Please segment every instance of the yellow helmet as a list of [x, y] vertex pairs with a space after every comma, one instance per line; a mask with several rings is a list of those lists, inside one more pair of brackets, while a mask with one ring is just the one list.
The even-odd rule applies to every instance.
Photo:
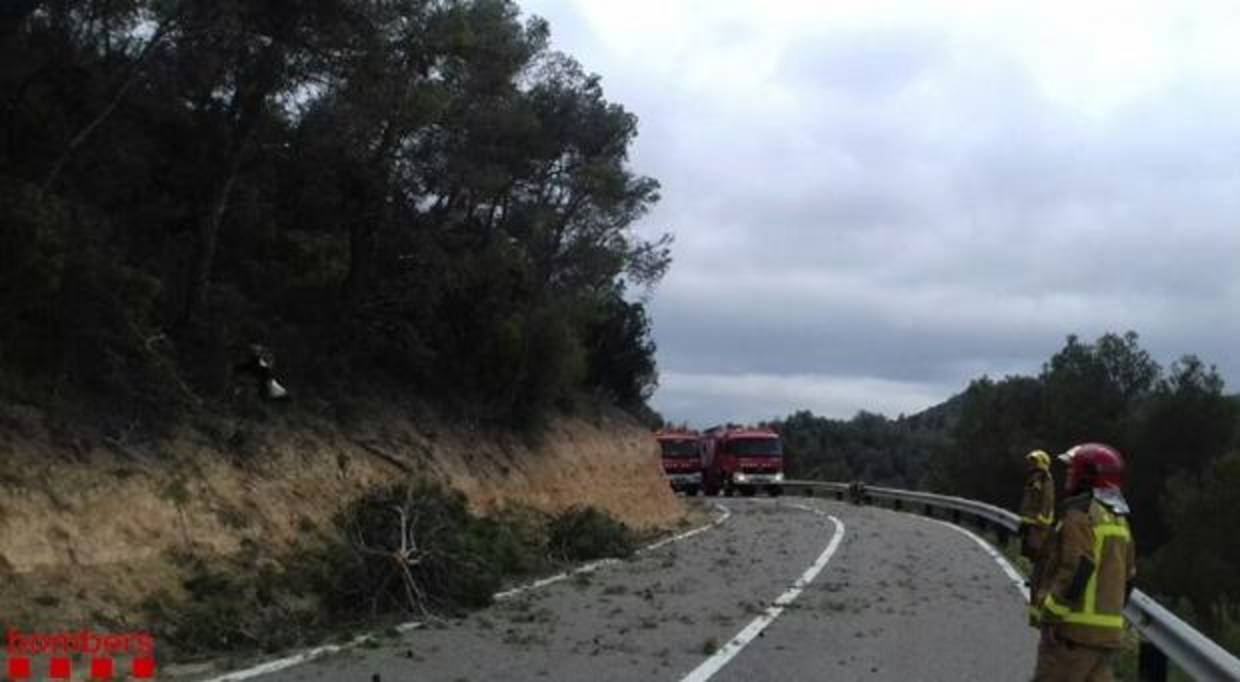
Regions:
[[1027, 462], [1040, 469], [1045, 470], [1049, 470], [1051, 461], [1049, 454], [1041, 450], [1035, 450], [1028, 453], [1025, 458]]

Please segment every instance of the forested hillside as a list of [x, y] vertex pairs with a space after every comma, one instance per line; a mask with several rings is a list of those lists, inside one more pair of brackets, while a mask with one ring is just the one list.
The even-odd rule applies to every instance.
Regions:
[[[1240, 535], [1226, 530], [1240, 526], [1240, 400], [1226, 394], [1224, 382], [1215, 369], [1191, 354], [1161, 368], [1132, 334], [1106, 334], [1090, 344], [1071, 336], [1036, 376], [983, 377], [972, 382], [960, 396], [918, 415], [891, 420], [862, 412], [850, 421], [828, 420], [800, 412], [776, 424], [786, 439], [790, 475], [913, 487], [985, 500], [1014, 510], [1021, 494], [1025, 453], [1037, 448], [1057, 454], [1080, 442], [1102, 441], [1120, 448], [1128, 464], [1127, 496], [1133, 508], [1132, 520], [1140, 559], [1140, 585], [1146, 590], [1178, 600], [1179, 610], [1237, 651], [1240, 646]], [[1062, 485], [1064, 471], [1056, 464], [1056, 480]]]
[[1021, 454], [1035, 447], [1058, 453], [1078, 442], [1102, 441], [1119, 447], [1129, 467], [1125, 492], [1133, 508], [1132, 520], [1141, 564], [1141, 585], [1155, 592], [1186, 599], [1195, 618], [1216, 635], [1235, 616], [1240, 597], [1240, 536], [1224, 531], [1240, 522], [1240, 451], [1237, 402], [1225, 394], [1223, 379], [1199, 358], [1187, 355], [1165, 368], [1157, 365], [1131, 332], [1123, 336], [1108, 334], [1089, 345], [1072, 336], [1035, 377], [1013, 376], [997, 381], [987, 378], [974, 381], [964, 393], [960, 421], [952, 433], [952, 444], [932, 458], [930, 484], [935, 489], [1012, 506], [1020, 495]]
[[933, 452], [948, 445], [950, 432], [958, 418], [960, 399], [957, 397], [917, 414], [890, 419], [882, 415], [862, 411], [849, 420], [830, 419], [802, 411], [769, 424], [781, 433], [785, 442], [787, 471], [790, 477], [829, 480], [862, 480], [874, 485], [922, 489], [926, 484], [929, 462]]
[[238, 383], [232, 369], [254, 342], [273, 351], [281, 379], [303, 403], [320, 410], [359, 394], [394, 390], [423, 396], [455, 414], [497, 423], [532, 423], [541, 414], [589, 393], [640, 411], [656, 380], [645, 308], [624, 293], [656, 283], [669, 266], [669, 238], [641, 239], [631, 228], [658, 198], [658, 183], [631, 170], [627, 152], [638, 130], [635, 116], [604, 97], [600, 79], [548, 46], [549, 26], [506, 0], [300, 0], [278, 3], [231, 0], [19, 0], [0, 11], [0, 397], [59, 411], [86, 409], [110, 428], [167, 425], [176, 415], [233, 399]]

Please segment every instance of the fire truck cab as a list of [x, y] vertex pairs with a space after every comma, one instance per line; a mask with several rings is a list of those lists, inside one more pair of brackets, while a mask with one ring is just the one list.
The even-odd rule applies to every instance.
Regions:
[[702, 487], [702, 472], [701, 441], [698, 433], [690, 431], [661, 431], [656, 434], [656, 439], [660, 444], [663, 469], [669, 483], [674, 491], [682, 491], [688, 495], [697, 495]]
[[782, 442], [778, 433], [768, 428], [758, 428], [729, 426], [709, 428], [704, 435], [702, 486], [708, 495], [717, 495], [720, 491], [727, 495], [732, 495], [739, 491], [742, 495], [753, 495], [762, 487], [773, 497], [781, 494], [784, 477]]

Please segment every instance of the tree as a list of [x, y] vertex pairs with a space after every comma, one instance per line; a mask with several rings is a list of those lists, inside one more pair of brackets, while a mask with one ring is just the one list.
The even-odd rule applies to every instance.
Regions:
[[1043, 368], [1041, 379], [1045, 386], [1041, 433], [1046, 439], [1045, 447], [1065, 449], [1076, 443], [1092, 441], [1108, 442], [1122, 449], [1128, 444], [1126, 419], [1133, 404], [1147, 394], [1160, 373], [1159, 367], [1139, 345], [1137, 333], [1129, 332], [1122, 337], [1108, 333], [1092, 345], [1080, 343], [1076, 336], [1069, 336], [1065, 345]]
[[234, 190], [245, 169], [262, 147], [264, 128], [282, 113], [270, 109], [292, 100], [318, 79], [325, 68], [323, 57], [330, 59], [348, 32], [335, 25], [349, 16], [347, 0], [300, 0], [282, 3], [255, 3], [242, 0], [185, 0], [171, 5], [171, 14], [161, 19], [177, 27], [176, 77], [187, 82], [194, 95], [192, 114], [201, 121], [202, 129], [214, 133], [214, 144], [204, 149], [202, 163], [211, 170], [197, 223], [195, 251], [188, 269], [183, 308], [176, 325], [182, 329], [195, 321], [209, 294], [221, 227], [231, 206]]
[[235, 354], [256, 341], [272, 347], [299, 395], [341, 396], [361, 385], [413, 392], [478, 419], [532, 421], [576, 391], [609, 392], [638, 412], [656, 378], [644, 307], [622, 298], [627, 285], [648, 291], [670, 266], [669, 238], [642, 239], [633, 228], [658, 198], [658, 183], [630, 168], [628, 152], [637, 132], [636, 117], [604, 96], [601, 79], [548, 46], [549, 27], [508, 0], [297, 0], [281, 3], [190, 0], [54, 0], [6, 5], [0, 20], [0, 239], [5, 248], [0, 283], [0, 362], [6, 379], [21, 374], [32, 394], [63, 396], [79, 388], [135, 418], [148, 410], [132, 398], [156, 384], [171, 386], [177, 399], [154, 401], [175, 411], [211, 401], [227, 404]]
[[951, 443], [935, 452], [932, 459], [930, 479], [933, 489], [1011, 507], [1018, 502], [1021, 489], [1024, 454], [1033, 449], [1045, 447], [1040, 431], [1040, 415], [1047, 388], [1040, 379], [1012, 376], [997, 382], [985, 377], [972, 382], [963, 395], [958, 422], [952, 431]]
[[1205, 471], [1232, 446], [1238, 425], [1236, 404], [1223, 394], [1224, 383], [1214, 368], [1205, 366], [1197, 357], [1189, 355], [1172, 365], [1169, 375], [1159, 381], [1153, 393], [1141, 408], [1133, 430], [1135, 436], [1127, 453], [1130, 473], [1128, 491], [1134, 505], [1140, 512], [1135, 519], [1139, 542], [1151, 549], [1162, 545], [1170, 536], [1163, 508], [1163, 494], [1169, 481], [1178, 476], [1195, 476]]
[[626, 301], [618, 288], [610, 292], [597, 305], [592, 322], [587, 325], [585, 346], [587, 353], [587, 378], [590, 385], [595, 386], [620, 405], [632, 408], [642, 405], [649, 399], [657, 385], [657, 373], [654, 359], [656, 347], [650, 336], [650, 323], [643, 303]]
[[1240, 536], [1224, 530], [1240, 526], [1240, 453], [1232, 453], [1213, 461], [1207, 468], [1193, 472], [1181, 472], [1168, 482], [1164, 499], [1166, 525], [1170, 531], [1168, 542], [1156, 551], [1152, 563], [1153, 574], [1147, 581], [1151, 588], [1160, 594], [1179, 595], [1187, 599], [1206, 632], [1216, 636], [1221, 635], [1221, 626], [1228, 621], [1235, 622], [1240, 606], [1240, 576], [1234, 568], [1240, 564]]

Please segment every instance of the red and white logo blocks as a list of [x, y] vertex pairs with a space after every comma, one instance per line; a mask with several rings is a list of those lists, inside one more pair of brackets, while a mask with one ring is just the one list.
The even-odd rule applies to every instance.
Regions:
[[[73, 680], [74, 661], [69, 658], [55, 657], [43, 660], [37, 660], [25, 657], [9, 657], [7, 665], [7, 679], [16, 682], [21, 681], [46, 679], [53, 680]], [[88, 660], [89, 680], [117, 680], [118, 667], [116, 659], [108, 658], [96, 658]], [[156, 667], [154, 658], [139, 657], [129, 660], [128, 677], [135, 679], [154, 679]]]
[[[154, 638], [148, 634], [102, 635], [89, 631], [54, 634], [26, 634], [10, 628], [7, 632], [7, 681], [83, 679], [83, 673], [89, 680], [137, 679], [153, 679], [155, 675]], [[80, 666], [76, 678], [74, 670]]]

